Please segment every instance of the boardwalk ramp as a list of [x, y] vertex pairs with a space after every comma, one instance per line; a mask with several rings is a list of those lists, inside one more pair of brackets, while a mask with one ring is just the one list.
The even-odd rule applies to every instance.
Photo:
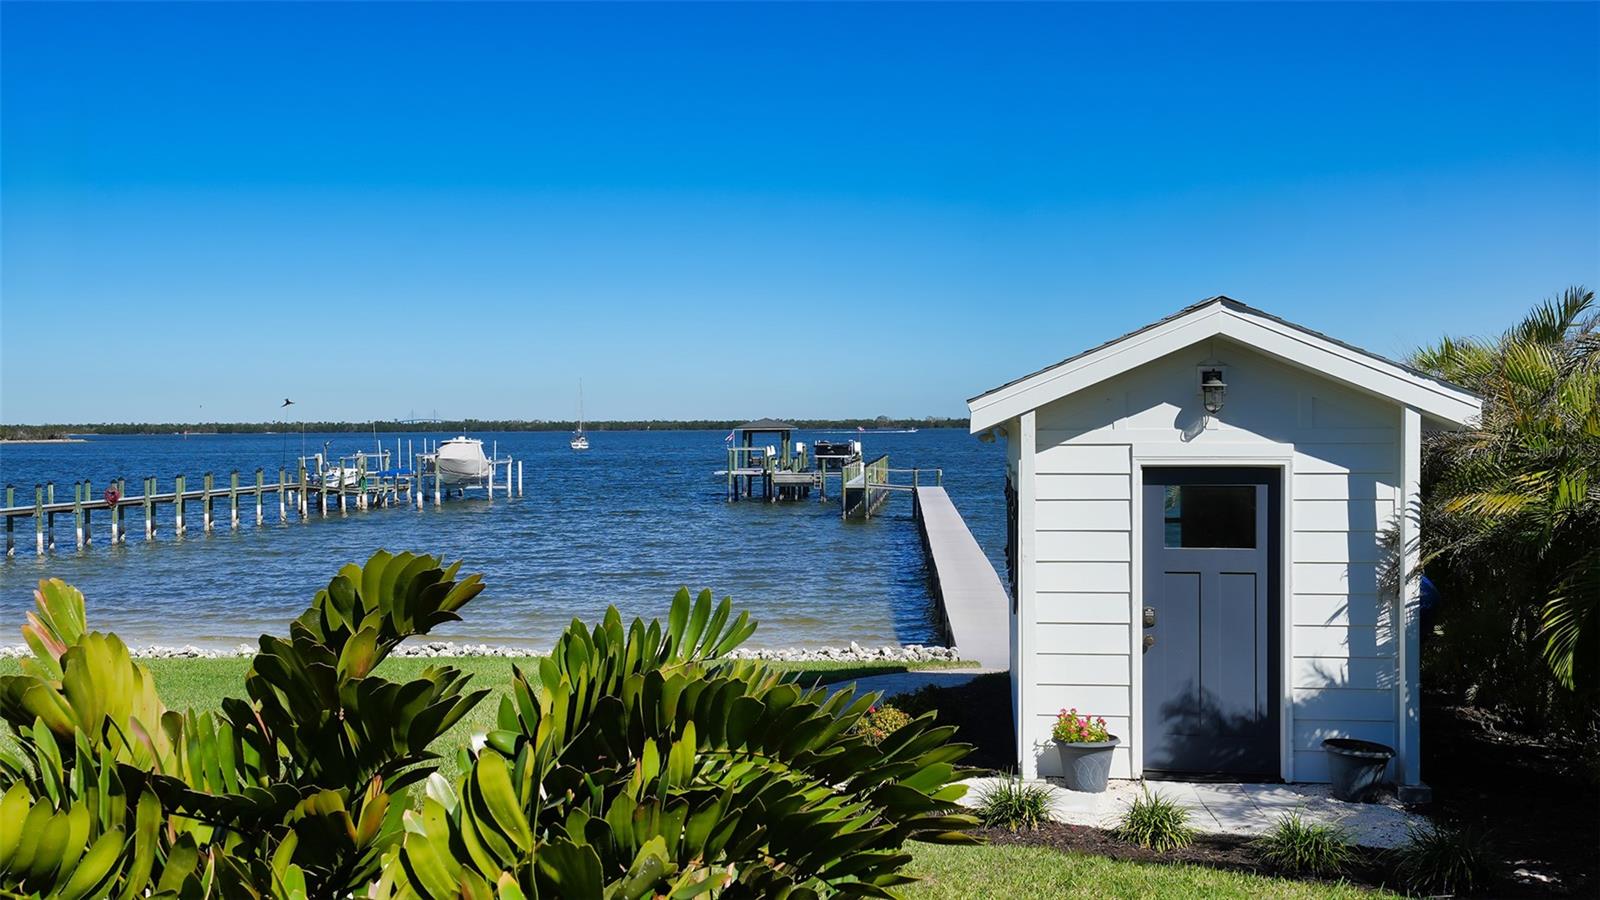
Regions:
[[1004, 586], [943, 487], [916, 487], [915, 492], [915, 512], [937, 601], [952, 643], [964, 658], [976, 661], [986, 668], [1007, 669], [1010, 663], [1009, 628], [1010, 617], [1009, 598]]

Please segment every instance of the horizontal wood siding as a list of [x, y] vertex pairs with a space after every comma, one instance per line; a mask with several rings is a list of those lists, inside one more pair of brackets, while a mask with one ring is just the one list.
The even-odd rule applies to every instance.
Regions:
[[[1289, 494], [1292, 531], [1284, 554], [1293, 589], [1286, 603], [1291, 635], [1287, 653], [1296, 778], [1326, 780], [1322, 737], [1346, 735], [1395, 742], [1395, 639], [1378, 576], [1385, 553], [1382, 536], [1395, 517], [1399, 462], [1397, 408], [1233, 344], [1220, 342], [1182, 351], [1037, 410], [1035, 535], [1036, 635], [1028, 668], [1035, 698], [1024, 719], [1024, 770], [1031, 762], [1045, 775], [1059, 771], [1048, 730], [1056, 710], [1064, 706], [1107, 717], [1127, 740], [1133, 713], [1133, 668], [1142, 662], [1129, 646], [1139, 630], [1132, 613], [1140, 604], [1142, 573], [1134, 570], [1135, 448], [1175, 465], [1188, 453], [1213, 460], [1260, 442], [1294, 448]], [[1214, 420], [1197, 424], [1196, 367], [1212, 355], [1229, 365], [1228, 405]], [[1130, 773], [1130, 747], [1119, 748], [1114, 775]], [[1238, 464], [1252, 465], [1247, 451]]]

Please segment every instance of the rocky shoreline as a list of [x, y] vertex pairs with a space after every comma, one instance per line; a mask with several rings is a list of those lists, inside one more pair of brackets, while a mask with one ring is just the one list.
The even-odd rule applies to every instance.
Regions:
[[[846, 647], [737, 649], [729, 654], [730, 658], [785, 662], [919, 662], [952, 661], [961, 659], [957, 648], [919, 645], [865, 647], [853, 642]], [[547, 653], [528, 648], [442, 641], [415, 641], [401, 644], [392, 655], [398, 657], [444, 658], [467, 657], [520, 658], [542, 656]], [[192, 645], [176, 646], [149, 645], [130, 648], [131, 657], [142, 659], [208, 659], [251, 657], [258, 650], [254, 645], [241, 644], [231, 649], [200, 648]], [[0, 646], [0, 658], [17, 658], [31, 656], [33, 652], [25, 645]]]

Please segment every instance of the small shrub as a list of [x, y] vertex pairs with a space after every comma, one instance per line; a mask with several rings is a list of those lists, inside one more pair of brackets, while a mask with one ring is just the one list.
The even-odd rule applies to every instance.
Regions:
[[1421, 827], [1413, 826], [1409, 831], [1409, 842], [1396, 851], [1396, 873], [1402, 884], [1410, 891], [1420, 893], [1469, 893], [1487, 886], [1494, 878], [1495, 861], [1487, 831], [1471, 825], [1444, 823], [1436, 823]]
[[1263, 861], [1289, 874], [1334, 875], [1340, 873], [1351, 860], [1353, 853], [1342, 829], [1336, 826], [1307, 820], [1298, 812], [1291, 812], [1281, 817], [1270, 831], [1253, 843]]
[[871, 707], [850, 728], [851, 733], [865, 737], [868, 743], [874, 746], [878, 745], [891, 734], [910, 722], [913, 718], [905, 712], [891, 705], [886, 704]]
[[1064, 709], [1059, 712], [1052, 734], [1053, 740], [1063, 743], [1092, 743], [1109, 741], [1110, 737], [1104, 717], [1091, 718], [1086, 715], [1079, 716], [1077, 708], [1069, 710]]
[[1144, 789], [1139, 797], [1135, 798], [1113, 832], [1116, 837], [1128, 843], [1160, 852], [1186, 847], [1192, 842], [1194, 833], [1189, 823], [1189, 810], [1180, 803]]
[[1014, 776], [991, 784], [978, 796], [977, 817], [982, 824], [989, 827], [1004, 827], [1015, 833], [1020, 829], [1034, 830], [1041, 824], [1052, 821], [1051, 809], [1054, 792], [1050, 785], [1026, 782]]

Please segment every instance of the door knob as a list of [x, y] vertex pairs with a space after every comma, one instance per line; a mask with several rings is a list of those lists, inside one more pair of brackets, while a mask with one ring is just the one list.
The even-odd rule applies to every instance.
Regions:
[[1153, 647], [1156, 641], [1154, 636], [1146, 634], [1143, 639], [1143, 647], [1146, 649]]
[[1156, 623], [1156, 612], [1153, 606], [1147, 606], [1143, 608], [1143, 626], [1147, 628], [1154, 627]]

